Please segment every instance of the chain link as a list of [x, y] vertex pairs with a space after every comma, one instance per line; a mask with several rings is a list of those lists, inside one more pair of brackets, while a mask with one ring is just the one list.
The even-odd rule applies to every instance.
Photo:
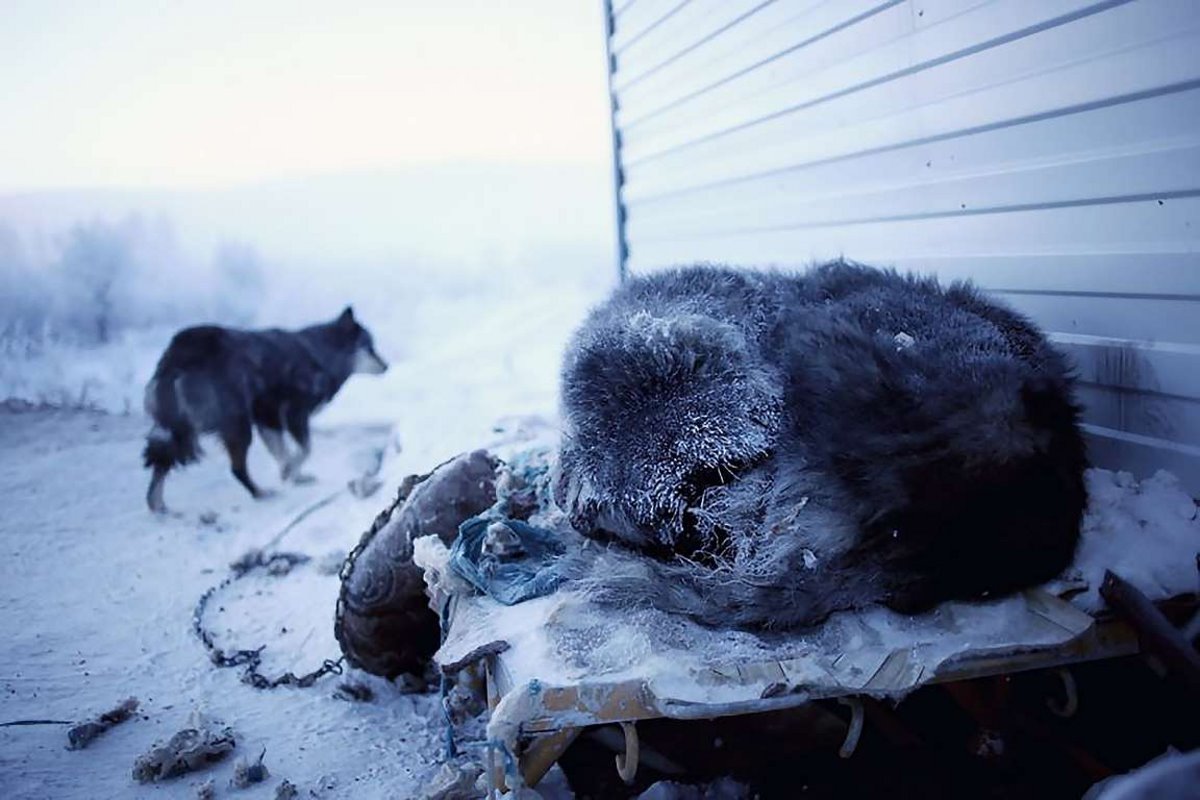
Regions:
[[[347, 658], [342, 654], [336, 659], [325, 659], [317, 670], [298, 676], [289, 671], [271, 679], [259, 672], [266, 644], [253, 649], [224, 650], [217, 646], [211, 633], [204, 627], [203, 618], [208, 605], [213, 597], [244, 576], [258, 569], [265, 569], [270, 573], [288, 574], [291, 568], [311, 560], [309, 556], [294, 552], [254, 550], [231, 565], [231, 574], [216, 586], [211, 587], [202, 594], [193, 611], [192, 630], [204, 647], [212, 663], [219, 668], [245, 667], [240, 680], [258, 689], [272, 689], [285, 685], [307, 688], [327, 674], [342, 675]], [[377, 516], [369, 530], [347, 556], [339, 571], [340, 589], [335, 611], [335, 635], [340, 646], [344, 647], [342, 640], [342, 622], [348, 579], [358, 557], [408, 497], [412, 490], [432, 474], [433, 470], [426, 474], [409, 476], [401, 483], [394, 501]], [[266, 548], [274, 547], [305, 518], [335, 500], [345, 490], [339, 490], [308, 507], [267, 543]]]
[[288, 570], [311, 560], [307, 555], [289, 552], [268, 553], [254, 551], [231, 566], [231, 574], [219, 584], [208, 589], [200, 597], [193, 612], [192, 623], [193, 631], [207, 651], [210, 661], [219, 668], [245, 667], [241, 677], [242, 682], [259, 689], [272, 689], [286, 685], [307, 688], [327, 674], [342, 675], [344, 656], [335, 660], [327, 659], [316, 670], [299, 676], [290, 671], [273, 678], [263, 675], [259, 670], [266, 645], [251, 649], [224, 650], [217, 646], [212, 635], [203, 625], [204, 614], [211, 599], [238, 580], [258, 569], [265, 569], [269, 572], [284, 569]]
[[[308, 688], [327, 674], [342, 675], [347, 658], [344, 654], [335, 659], [325, 659], [320, 667], [301, 676], [289, 671], [273, 678], [263, 675], [260, 671], [265, 644], [253, 649], [224, 650], [217, 645], [212, 634], [204, 625], [204, 615], [212, 598], [246, 575], [263, 568], [272, 573], [287, 574], [293, 567], [309, 562], [311, 557], [300, 553], [254, 550], [231, 565], [231, 574], [220, 583], [206, 590], [197, 601], [192, 618], [193, 632], [206, 650], [211, 663], [220, 668], [245, 667], [241, 677], [242, 682], [259, 689], [273, 689], [284, 685]], [[357, 559], [416, 487], [431, 475], [436, 468], [425, 474], [409, 476], [402, 482], [392, 503], [375, 518], [371, 527], [347, 556], [339, 570], [340, 588], [334, 619], [335, 636], [342, 647], [342, 627], [348, 581]], [[268, 547], [275, 545], [303, 519], [336, 498], [339, 492], [319, 501], [295, 519], [268, 543]]]

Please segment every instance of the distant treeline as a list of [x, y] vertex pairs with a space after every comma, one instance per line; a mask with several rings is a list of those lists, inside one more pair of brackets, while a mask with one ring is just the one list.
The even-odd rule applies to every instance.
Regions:
[[19, 231], [16, 226], [0, 219], [0, 338], [33, 346], [48, 342], [64, 342], [79, 345], [106, 344], [125, 331], [164, 324], [208, 320], [233, 324], [251, 323], [264, 291], [264, 268], [254, 248], [237, 242], [221, 244], [206, 262], [184, 254], [168, 221], [133, 215], [117, 221], [96, 220], [77, 223], [62, 231]]

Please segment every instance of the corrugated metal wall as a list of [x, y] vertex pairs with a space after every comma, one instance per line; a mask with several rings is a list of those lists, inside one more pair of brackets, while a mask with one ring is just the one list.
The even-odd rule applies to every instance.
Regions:
[[796, 266], [837, 256], [975, 281], [1037, 320], [1073, 356], [1080, 372], [1094, 461], [1145, 473], [1159, 466], [1172, 469], [1200, 494], [1200, 0], [615, 0], [610, 7], [610, 47], [620, 212], [630, 272], [695, 261]]

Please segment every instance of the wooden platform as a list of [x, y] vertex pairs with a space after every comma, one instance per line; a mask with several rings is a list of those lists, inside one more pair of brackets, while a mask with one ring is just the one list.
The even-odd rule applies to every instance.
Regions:
[[[1130, 655], [1139, 652], [1138, 634], [1129, 624], [1112, 617], [1096, 618], [1044, 589], [1032, 590], [990, 605], [1005, 612], [979, 617], [986, 604], [952, 603], [942, 606], [926, 625], [920, 618], [890, 641], [868, 641], [832, 649], [827, 642], [798, 640], [789, 657], [760, 659], [733, 658], [700, 666], [683, 658], [647, 658], [605, 675], [569, 664], [547, 644], [546, 633], [564, 625], [570, 602], [552, 595], [509, 608], [461, 590], [438, 552], [420, 554], [433, 605], [451, 615], [450, 632], [436, 660], [450, 672], [472, 664], [483, 669], [491, 717], [488, 729], [489, 746], [502, 757], [495, 761], [493, 778], [497, 785], [535, 785], [582, 731], [601, 726], [621, 725], [627, 754], [617, 760], [632, 774], [637, 765], [637, 723], [653, 719], [703, 720], [796, 708], [816, 700], [842, 698], [853, 710], [861, 730], [861, 707], [854, 698], [900, 698], [925, 685], [952, 683]], [[853, 614], [829, 624], [861, 625]], [[843, 746], [853, 750], [852, 732]], [[612, 620], [615, 629], [630, 622]]]

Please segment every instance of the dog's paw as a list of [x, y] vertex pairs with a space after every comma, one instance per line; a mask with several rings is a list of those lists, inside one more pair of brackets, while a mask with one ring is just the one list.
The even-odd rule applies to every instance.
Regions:
[[171, 509], [165, 506], [156, 509], [152, 509], [152, 514], [155, 519], [164, 521], [171, 520], [183, 520], [187, 516], [182, 512]]

